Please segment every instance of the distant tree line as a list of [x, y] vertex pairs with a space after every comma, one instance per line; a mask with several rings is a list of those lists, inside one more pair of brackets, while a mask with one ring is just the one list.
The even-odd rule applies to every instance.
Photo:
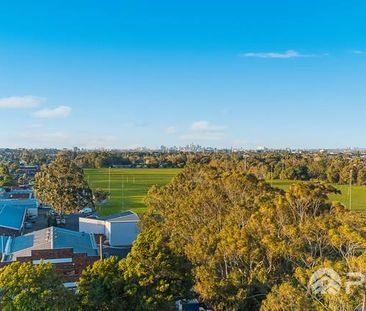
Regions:
[[20, 177], [27, 182], [27, 176], [22, 176], [19, 172], [22, 165], [40, 165], [48, 164], [54, 161], [58, 154], [67, 154], [79, 168], [129, 167], [134, 168], [182, 168], [190, 164], [205, 164], [211, 161], [235, 160], [243, 164], [243, 169], [261, 179], [303, 180], [304, 181], [315, 180], [338, 184], [346, 184], [350, 182], [359, 185], [366, 185], [366, 156], [359, 153], [339, 153], [335, 154], [324, 152], [310, 152], [294, 153], [286, 151], [250, 151], [232, 152], [228, 151], [206, 152], [181, 152], [123, 151], [81, 151], [75, 152], [50, 149], [42, 150], [24, 150], [0, 149], [0, 165], [6, 166], [10, 176], [14, 177], [13, 183], [17, 182]]
[[17, 165], [23, 164], [30, 165], [40, 165], [45, 164], [51, 162], [60, 151], [56, 149], [0, 149], [0, 162], [6, 163], [8, 164], [13, 163]]
[[85, 168], [103, 168], [117, 166], [123, 167], [140, 168], [144, 167], [149, 168], [183, 168], [187, 163], [194, 162], [198, 162], [211, 155], [203, 153], [178, 152], [174, 153], [144, 152], [128, 152], [110, 151], [96, 152], [91, 151], [89, 152], [80, 152], [75, 158], [75, 163], [79, 166]]
[[351, 183], [361, 185], [366, 185], [366, 157], [359, 155], [353, 155], [339, 154], [333, 155], [318, 153], [292, 154], [290, 153], [270, 152], [272, 153], [250, 154], [240, 158], [244, 163], [245, 169], [259, 178], [265, 179], [300, 180], [304, 181], [315, 180], [338, 184], [346, 184]]

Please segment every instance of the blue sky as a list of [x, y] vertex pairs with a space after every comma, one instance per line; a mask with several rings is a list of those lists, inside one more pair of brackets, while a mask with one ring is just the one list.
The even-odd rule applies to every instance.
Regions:
[[120, 148], [139, 146], [181, 145], [197, 143], [207, 146], [254, 148], [258, 146], [306, 148], [366, 147], [365, 135], [366, 129], [366, 2], [362, 0], [234, 1], [153, 1], [149, 0], [113, 1], [74, 0], [52, 1], [14, 1], [0, 3], [0, 147], [93, 147]]

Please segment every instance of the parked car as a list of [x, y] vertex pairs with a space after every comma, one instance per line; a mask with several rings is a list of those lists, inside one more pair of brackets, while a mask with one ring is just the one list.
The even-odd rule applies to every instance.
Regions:
[[80, 214], [85, 215], [89, 215], [93, 213], [93, 210], [90, 208], [86, 207], [79, 211]]

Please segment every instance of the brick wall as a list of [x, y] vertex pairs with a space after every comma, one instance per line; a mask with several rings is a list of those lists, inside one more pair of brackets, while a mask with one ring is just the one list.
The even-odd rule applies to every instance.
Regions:
[[18, 257], [16, 261], [25, 262], [31, 262], [34, 260], [39, 260], [67, 258], [72, 258], [72, 262], [68, 263], [58, 263], [54, 264], [56, 271], [62, 278], [64, 282], [76, 282], [78, 281], [83, 270], [88, 266], [92, 264], [100, 258], [97, 256], [88, 256], [84, 253], [80, 254], [74, 254], [73, 249], [69, 248], [69, 249], [32, 250], [31, 256], [25, 257]]
[[0, 235], [13, 236], [19, 236], [21, 233], [21, 231], [7, 228], [1, 227], [0, 228]]

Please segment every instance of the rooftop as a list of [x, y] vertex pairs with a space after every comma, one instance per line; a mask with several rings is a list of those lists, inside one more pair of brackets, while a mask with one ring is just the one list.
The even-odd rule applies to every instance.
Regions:
[[39, 204], [37, 200], [35, 199], [0, 199], [0, 206], [7, 206], [16, 207], [16, 206], [24, 208], [38, 208]]
[[7, 236], [1, 235], [0, 238], [0, 254], [2, 255], [4, 252], [7, 241], [10, 238]]
[[10, 204], [1, 200], [0, 203], [0, 227], [16, 230], [20, 230], [23, 226], [24, 221], [27, 209], [27, 208], [23, 206], [13, 205]]
[[65, 249], [68, 248], [72, 248], [75, 253], [84, 253], [90, 256], [98, 256], [98, 251], [93, 234], [81, 233], [57, 227], [50, 227], [45, 229], [44, 229], [11, 239], [7, 248], [5, 261], [14, 261], [19, 257], [24, 257], [31, 256], [32, 250]]
[[137, 214], [131, 211], [128, 211], [124, 212], [107, 216], [97, 218], [99, 219], [97, 220], [102, 220], [112, 222], [121, 222], [125, 221], [127, 222], [134, 221], [138, 221], [140, 220]]
[[13, 189], [7, 193], [7, 196], [10, 198], [23, 198], [29, 199], [34, 198], [33, 190], [31, 189], [25, 189], [19, 188], [21, 189]]

